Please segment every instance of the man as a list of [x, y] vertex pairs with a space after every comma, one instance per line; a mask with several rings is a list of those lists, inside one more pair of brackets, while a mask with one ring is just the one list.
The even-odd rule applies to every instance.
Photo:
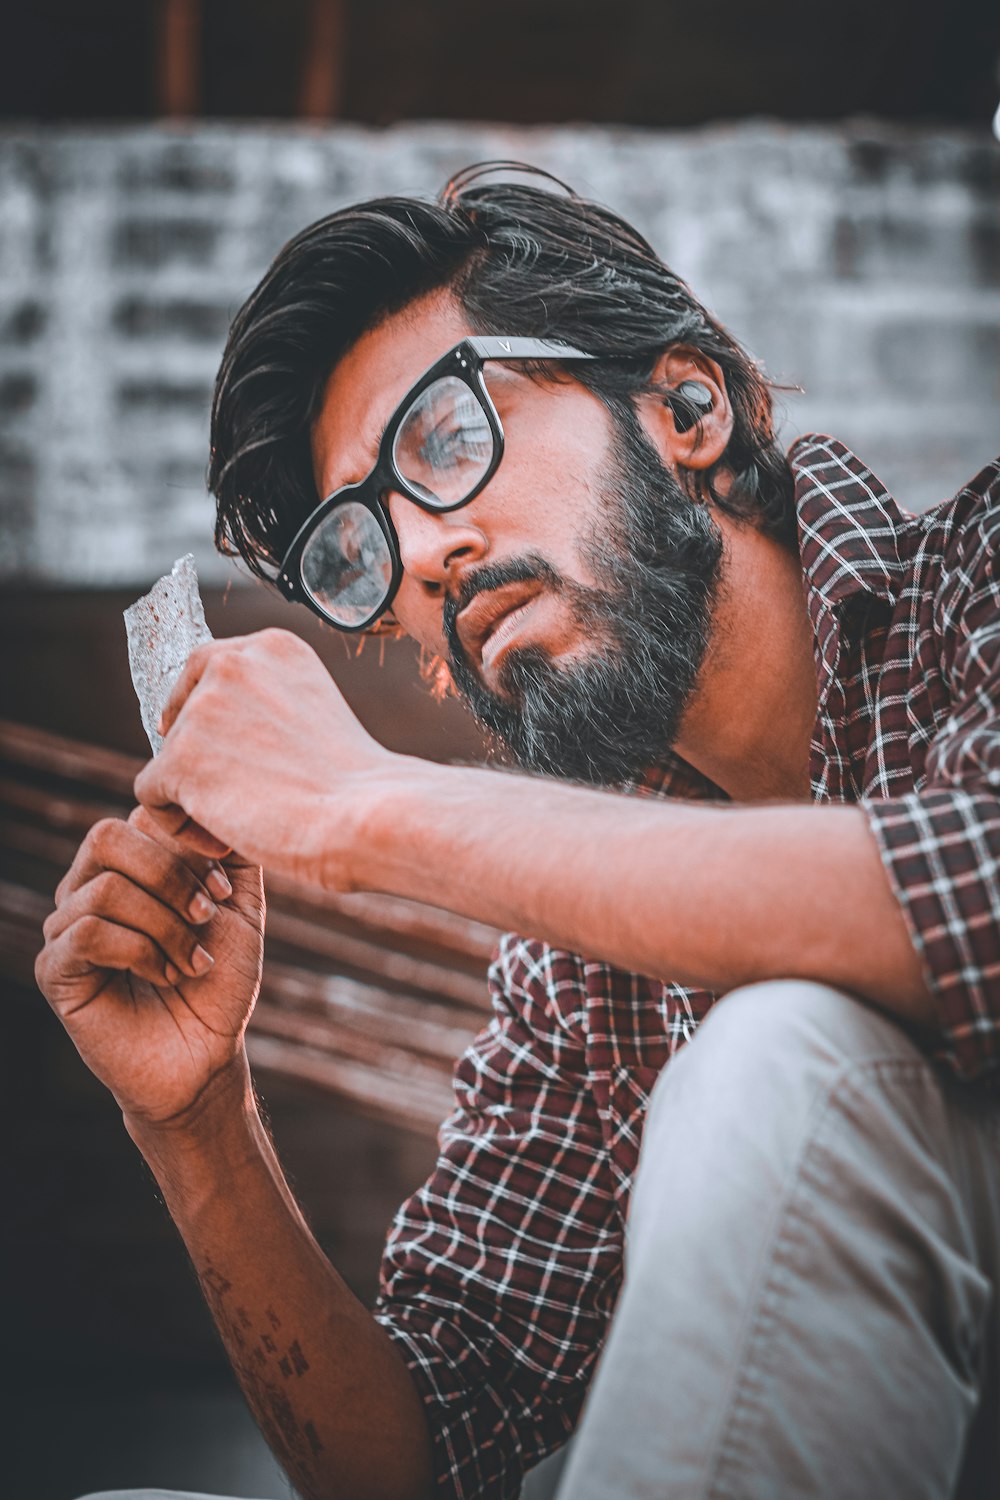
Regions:
[[[215, 394], [211, 472], [220, 546], [343, 629], [396, 624], [436, 655], [478, 715], [531, 775], [427, 764], [385, 752], [354, 719], [311, 650], [283, 631], [210, 644], [191, 659], [165, 716], [166, 747], [137, 777], [138, 813], [94, 830], [58, 891], [37, 976], [88, 1064], [111, 1088], [184, 1237], [232, 1361], [263, 1430], [303, 1496], [515, 1495], [524, 1472], [582, 1422], [561, 1493], [570, 1500], [609, 1496], [970, 1496], [995, 1477], [1000, 1114], [989, 1089], [1000, 1052], [1000, 765], [997, 465], [934, 513], [907, 518], [861, 462], [832, 438], [801, 438], [787, 460], [774, 443], [768, 386], [757, 368], [632, 228], [607, 211], [541, 187], [490, 184], [471, 175], [437, 203], [384, 199], [321, 220], [286, 247], [234, 322]], [[259, 978], [263, 909], [258, 865], [342, 890], [392, 891], [513, 929], [491, 970], [494, 1021], [460, 1062], [437, 1170], [396, 1219], [375, 1317], [354, 1301], [307, 1231], [254, 1108], [242, 1039]]]

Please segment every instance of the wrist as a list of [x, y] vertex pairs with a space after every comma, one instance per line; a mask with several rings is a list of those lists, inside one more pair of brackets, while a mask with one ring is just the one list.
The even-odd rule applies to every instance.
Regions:
[[347, 816], [341, 803], [331, 803], [327, 836], [322, 840], [325, 853], [321, 882], [325, 888], [345, 892], [376, 892], [400, 895], [420, 895], [420, 890], [409, 890], [408, 865], [422, 866], [421, 852], [414, 844], [419, 818], [428, 814], [443, 777], [454, 776], [455, 769], [401, 754], [392, 754], [380, 767], [355, 783]]
[[136, 1111], [123, 1110], [123, 1121], [130, 1137], [152, 1166], [154, 1159], [180, 1153], [196, 1153], [209, 1145], [217, 1147], [233, 1125], [238, 1127], [257, 1117], [248, 1061], [244, 1047], [240, 1046], [229, 1063], [214, 1074], [191, 1102], [167, 1118], [153, 1118]]
[[168, 1120], [155, 1121], [127, 1114], [123, 1117], [129, 1135], [141, 1153], [161, 1189], [164, 1202], [190, 1248], [193, 1236], [214, 1225], [213, 1233], [230, 1233], [246, 1213], [246, 1206], [265, 1182], [273, 1185], [282, 1181], [269, 1135], [257, 1109], [245, 1053], [239, 1062], [215, 1077], [189, 1109]]

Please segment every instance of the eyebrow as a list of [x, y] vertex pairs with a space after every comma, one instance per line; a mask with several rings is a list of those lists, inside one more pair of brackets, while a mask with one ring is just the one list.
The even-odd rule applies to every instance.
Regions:
[[[356, 479], [347, 479], [331, 484], [328, 477], [329, 469], [323, 477], [321, 486], [317, 486], [317, 492], [322, 488], [321, 500], [350, 485], [358, 483], [376, 464], [380, 447], [389, 423], [388, 417], [380, 426], [372, 444], [368, 444], [364, 452], [369, 461], [367, 469]], [[330, 465], [335, 470], [336, 464]]]
[[391, 419], [391, 417], [387, 417], [380, 425], [375, 438], [374, 443], [370, 450], [373, 464], [377, 461], [380, 449]]

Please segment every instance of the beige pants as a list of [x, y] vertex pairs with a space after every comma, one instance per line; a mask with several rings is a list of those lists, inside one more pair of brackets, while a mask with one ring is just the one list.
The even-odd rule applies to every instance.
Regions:
[[941, 1500], [1000, 1495], [998, 1361], [1000, 1350], [1000, 1102], [944, 1078], [895, 1024], [864, 1004], [824, 986], [788, 981], [751, 986], [726, 996], [657, 1084], [650, 1107], [628, 1229], [624, 1287], [559, 1491], [562, 1500]]

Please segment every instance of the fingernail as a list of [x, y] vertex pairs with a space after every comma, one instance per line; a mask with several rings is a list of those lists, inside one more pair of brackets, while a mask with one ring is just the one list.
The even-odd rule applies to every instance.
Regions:
[[200, 923], [207, 921], [216, 914], [217, 908], [203, 893], [198, 892], [192, 900], [189, 907], [189, 912], [193, 921]]
[[180, 974], [177, 968], [170, 962], [166, 963], [164, 973], [168, 984], [175, 985], [180, 978]]
[[232, 893], [232, 885], [223, 871], [219, 867], [214, 867], [207, 876], [206, 883], [214, 895], [221, 900], [227, 899]]
[[203, 974], [214, 965], [214, 960], [211, 954], [203, 947], [199, 945], [194, 951], [191, 962], [194, 969], [198, 974]]

